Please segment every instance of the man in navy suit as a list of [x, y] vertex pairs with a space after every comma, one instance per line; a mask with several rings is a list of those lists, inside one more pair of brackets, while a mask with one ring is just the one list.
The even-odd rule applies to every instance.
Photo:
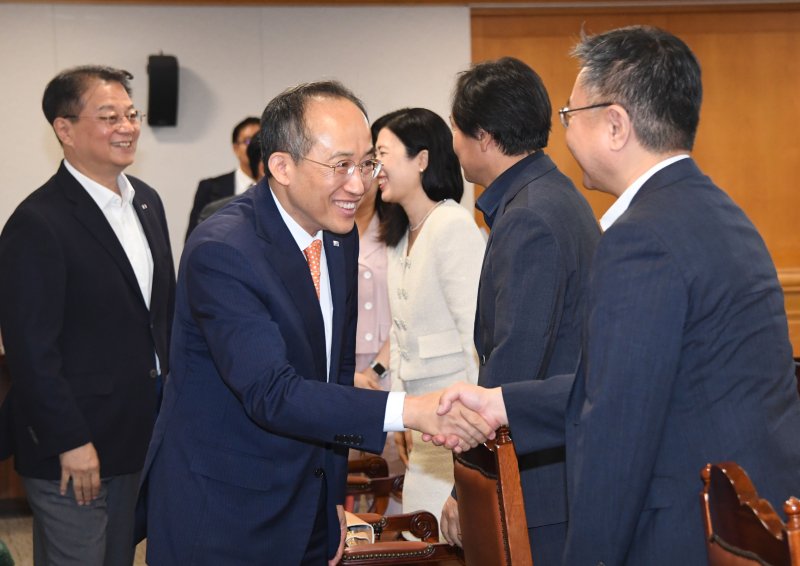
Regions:
[[0, 321], [13, 385], [1, 411], [9, 418], [0, 429], [0, 448], [6, 442], [15, 456], [15, 468], [22, 475], [34, 519], [34, 561], [36, 565], [131, 565], [134, 559], [133, 526], [138, 483], [156, 415], [161, 375], [168, 374], [168, 346], [174, 303], [174, 272], [164, 209], [156, 191], [141, 181], [122, 173], [134, 160], [142, 117], [130, 101], [129, 72], [106, 67], [88, 66], [63, 71], [47, 85], [41, 106], [63, 149], [64, 159], [55, 175], [23, 201], [9, 219], [0, 236]]
[[[544, 152], [551, 127], [551, 105], [546, 88], [534, 70], [520, 60], [508, 57], [475, 65], [460, 75], [454, 92], [451, 117], [454, 145], [467, 179], [487, 187], [476, 203], [491, 230], [482, 267], [475, 326], [475, 342], [480, 361], [478, 385], [489, 387], [526, 380], [536, 380], [542, 398], [552, 388], [569, 390], [571, 382], [546, 378], [576, 371], [581, 345], [589, 267], [600, 232], [589, 203]], [[563, 445], [520, 457], [520, 471], [534, 562], [541, 566], [560, 563], [566, 537], [567, 501]], [[449, 541], [461, 544], [457, 500], [450, 498], [442, 511], [442, 532]]]
[[461, 430], [463, 448], [478, 444], [495, 428], [467, 411], [446, 423], [436, 416], [437, 394], [420, 397], [353, 388], [357, 307], [358, 235], [354, 227], [355, 210], [367, 184], [380, 172], [362, 103], [336, 81], [300, 85], [274, 98], [263, 112], [260, 136], [267, 175], [260, 183], [198, 226], [188, 241], [181, 260], [177, 295], [173, 369], [147, 458], [141, 503], [147, 520], [149, 565], [337, 564], [343, 550], [343, 518], [348, 448], [381, 453], [387, 431], [403, 430], [403, 425], [420, 430]]
[[782, 291], [770, 255], [756, 229], [734, 202], [704, 175], [690, 156], [698, 123], [702, 94], [699, 64], [686, 44], [668, 32], [638, 25], [584, 38], [574, 51], [582, 66], [566, 108], [559, 110], [570, 150], [583, 169], [585, 185], [619, 197], [600, 221], [604, 229], [592, 267], [586, 349], [566, 409], [566, 420], [553, 412], [540, 414], [525, 382], [487, 391], [462, 387], [445, 396], [443, 410], [454, 397], [512, 427], [518, 454], [561, 444], [566, 435], [569, 518], [564, 564], [703, 565], [707, 562], [698, 496], [702, 486], [699, 473], [707, 462], [734, 460], [745, 468], [761, 494], [779, 510], [787, 496], [800, 491], [800, 402], [796, 388]]
[[196, 191], [185, 237], [187, 241], [190, 234], [201, 220], [201, 214], [206, 205], [221, 199], [241, 194], [251, 186], [258, 178], [258, 172], [251, 168], [247, 154], [247, 149], [251, 141], [258, 135], [260, 120], [256, 117], [251, 116], [244, 119], [235, 126], [232, 133], [232, 148], [240, 166], [235, 170], [219, 176], [201, 180]]

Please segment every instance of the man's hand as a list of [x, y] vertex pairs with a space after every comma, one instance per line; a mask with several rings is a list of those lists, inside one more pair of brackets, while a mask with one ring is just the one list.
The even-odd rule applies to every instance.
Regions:
[[346, 520], [343, 505], [337, 505], [336, 508], [340, 524], [341, 535], [340, 542], [336, 555], [328, 561], [328, 566], [337, 566], [342, 557], [347, 529]]
[[[444, 390], [440, 398], [437, 414], [444, 415], [454, 410], [458, 410], [460, 404], [462, 412], [465, 408], [477, 412], [486, 422], [495, 423], [497, 427], [509, 424], [501, 388], [486, 389], [478, 386], [465, 383], [457, 383]], [[423, 440], [432, 442], [437, 445], [453, 449], [460, 444], [460, 439], [456, 435], [438, 433], [433, 435], [423, 434]]]
[[77, 505], [86, 505], [98, 497], [100, 489], [100, 463], [95, 448], [91, 442], [77, 448], [63, 452], [59, 456], [61, 467], [60, 494], [66, 495], [69, 480], [72, 479], [74, 493]]
[[354, 373], [354, 385], [360, 388], [376, 390], [381, 390], [381, 388], [377, 376], [371, 371], [362, 373], [358, 372]]
[[445, 539], [452, 545], [462, 546], [462, 540], [461, 536], [459, 514], [457, 502], [452, 496], [449, 496], [442, 509], [440, 524], [440, 530]]
[[446, 411], [438, 411], [440, 392], [434, 392], [420, 396], [406, 396], [403, 409], [403, 421], [406, 427], [419, 431], [432, 437], [445, 439], [438, 445], [445, 445], [456, 452], [462, 452], [474, 447], [490, 438], [494, 438], [495, 429], [500, 425], [493, 421], [487, 421], [475, 412], [452, 400], [448, 403]]

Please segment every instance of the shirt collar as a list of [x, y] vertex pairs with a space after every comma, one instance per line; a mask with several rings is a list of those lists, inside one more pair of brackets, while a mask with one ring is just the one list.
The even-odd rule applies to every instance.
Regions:
[[314, 236], [309, 235], [291, 216], [283, 207], [270, 186], [269, 188], [278, 210], [284, 222], [301, 251], [304, 251], [314, 240], [318, 239], [322, 240], [322, 235], [323, 231], [319, 230]]
[[254, 183], [253, 179], [250, 177], [239, 168], [237, 168], [234, 174], [234, 183], [235, 187], [234, 191], [236, 195], [241, 194], [251, 187]]
[[634, 181], [618, 198], [600, 219], [600, 224], [603, 231], [605, 231], [612, 226], [625, 211], [629, 208], [630, 204], [635, 196], [647, 180], [648, 180], [657, 172], [678, 161], [689, 157], [689, 154], [680, 154], [659, 162]]
[[66, 168], [76, 179], [96, 203], [101, 210], [112, 204], [119, 206], [124, 204], [131, 205], [135, 195], [135, 191], [130, 182], [124, 174], [120, 173], [117, 179], [117, 184], [121, 194], [119, 195], [78, 171], [65, 157], [64, 162]]
[[522, 159], [507, 169], [490, 184], [477, 200], [475, 206], [483, 213], [486, 224], [491, 228], [500, 206], [507, 192], [511, 187], [518, 176], [530, 163], [545, 154], [541, 151], [537, 151]]

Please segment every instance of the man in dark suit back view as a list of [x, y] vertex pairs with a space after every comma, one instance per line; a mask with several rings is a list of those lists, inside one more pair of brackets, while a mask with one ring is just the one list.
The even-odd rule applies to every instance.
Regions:
[[235, 126], [232, 133], [232, 148], [240, 166], [235, 170], [219, 176], [201, 180], [197, 188], [189, 218], [189, 223], [186, 234], [186, 240], [200, 221], [200, 215], [206, 205], [223, 198], [241, 194], [251, 186], [257, 178], [257, 172], [252, 171], [247, 154], [247, 146], [258, 135], [260, 119], [252, 116], [244, 119]]
[[63, 148], [64, 159], [55, 175], [20, 204], [0, 234], [0, 323], [13, 385], [3, 407], [10, 426], [0, 429], [0, 445], [10, 445], [34, 515], [34, 562], [39, 565], [128, 566], [133, 562], [133, 517], [139, 478], [157, 410], [161, 376], [168, 372], [168, 346], [174, 302], [174, 272], [164, 209], [156, 192], [138, 179], [124, 175], [123, 170], [133, 162], [142, 118], [130, 100], [129, 72], [105, 67], [80, 67], [62, 72], [46, 86], [42, 107]]
[[[535, 380], [540, 393], [533, 397], [547, 403], [554, 391], [568, 391], [572, 381], [548, 377], [575, 372], [579, 357], [590, 262], [601, 232], [588, 202], [545, 153], [551, 126], [551, 106], [546, 88], [535, 71], [517, 59], [505, 58], [473, 66], [459, 76], [454, 94], [451, 117], [455, 148], [467, 179], [487, 187], [476, 203], [491, 230], [481, 272], [475, 328], [475, 342], [480, 360], [479, 385], [487, 388], [524, 380]], [[534, 563], [543, 566], [559, 564], [566, 537], [567, 503], [563, 446], [530, 454], [519, 462]], [[442, 512], [442, 531], [448, 540], [460, 544], [458, 509], [455, 499], [449, 499]]]
[[584, 185], [619, 197], [600, 221], [605, 230], [592, 263], [588, 306], [587, 343], [562, 422], [532, 410], [529, 395], [535, 394], [524, 382], [490, 390], [462, 387], [443, 396], [444, 405], [455, 397], [512, 428], [517, 452], [522, 454], [567, 442], [569, 522], [564, 565], [706, 565], [707, 561], [698, 495], [702, 487], [699, 474], [707, 462], [734, 460], [746, 470], [761, 494], [778, 510], [789, 495], [800, 492], [800, 400], [797, 393], [782, 290], [764, 241], [739, 207], [702, 172], [690, 156], [699, 119], [702, 91], [699, 63], [687, 45], [674, 35], [656, 28], [637, 26], [583, 38], [574, 52], [582, 65], [567, 106], [559, 111], [569, 148], [584, 172]]

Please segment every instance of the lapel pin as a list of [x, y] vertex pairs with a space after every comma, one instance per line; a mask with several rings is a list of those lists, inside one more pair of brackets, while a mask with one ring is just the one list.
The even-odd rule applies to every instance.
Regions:
[[335, 247], [339, 247], [339, 241], [337, 240], [333, 240], [333, 246]]
[[141, 209], [143, 210], [147, 210], [148, 208], [148, 207], [146, 203], [142, 203], [141, 205]]

